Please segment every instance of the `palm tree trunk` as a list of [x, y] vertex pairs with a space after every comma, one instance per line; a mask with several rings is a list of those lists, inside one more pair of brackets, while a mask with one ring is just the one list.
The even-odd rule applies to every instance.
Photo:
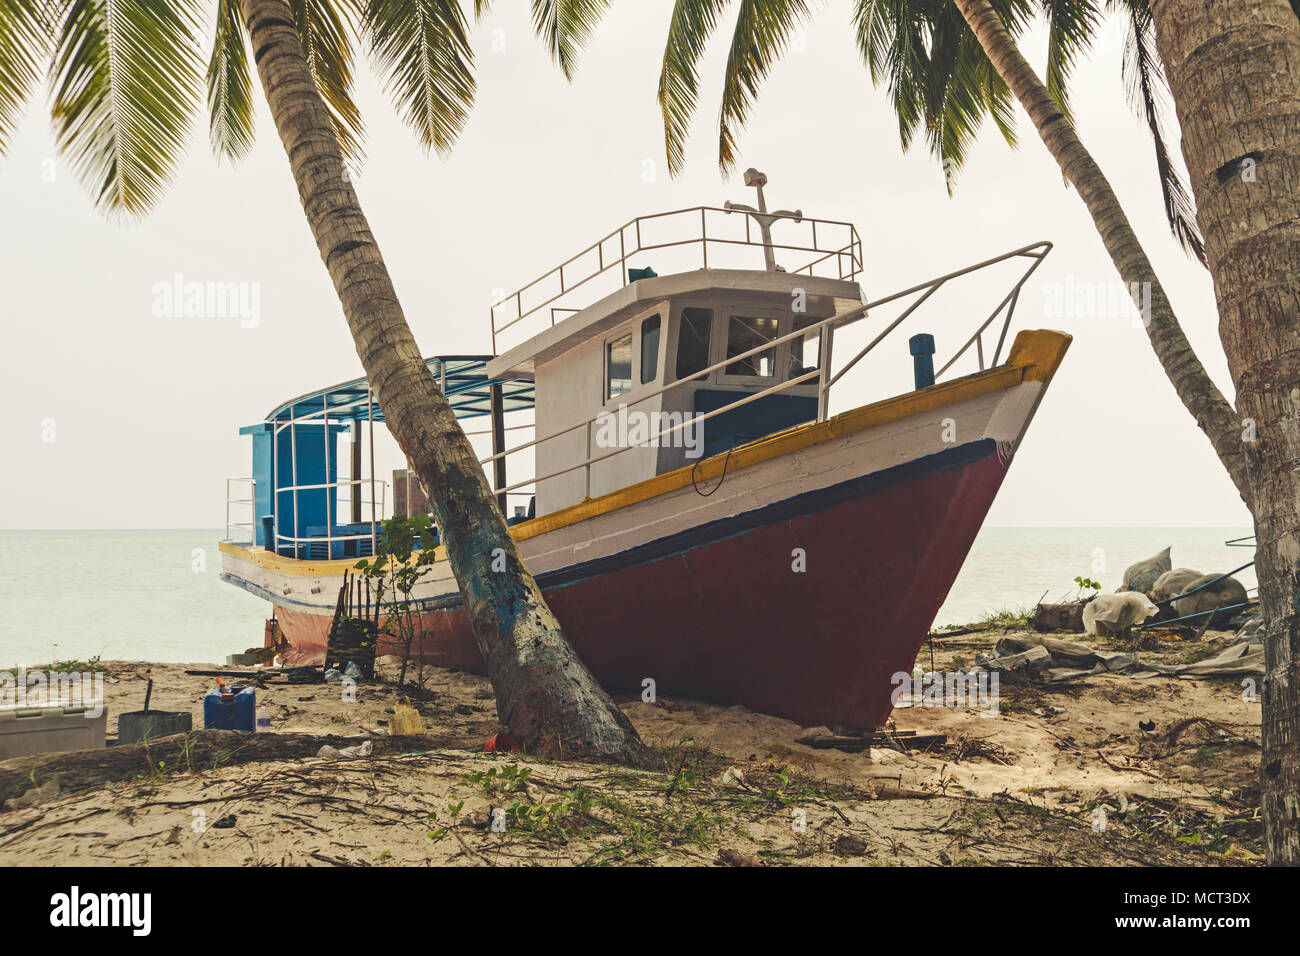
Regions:
[[[240, 0], [258, 71], [279, 136], [286, 151], [312, 233], [337, 292], [363, 367], [390, 428], [430, 495], [436, 521], [495, 691], [500, 719], [531, 751], [555, 757], [585, 757], [645, 765], [654, 760], [631, 724], [572, 651], [533, 577], [525, 568], [473, 450], [422, 357], [397, 298], [389, 273], [349, 180], [324, 101], [315, 86], [286, 0]], [[503, 558], [507, 571], [493, 572], [494, 557]]]
[[1187, 340], [1153, 268], [1107, 179], [1081, 142], [1072, 125], [1022, 55], [988, 0], [954, 0], [985, 52], [1031, 118], [1041, 138], [1083, 200], [1124, 283], [1151, 291], [1150, 321], [1145, 326], [1154, 351], [1177, 394], [1211, 442], [1239, 492], [1249, 506], [1251, 500], [1241, 439], [1243, 429], [1232, 408], [1205, 370]]
[[1253, 426], [1253, 440], [1244, 443], [1253, 496], [1257, 542], [1256, 561], [1265, 626], [1266, 671], [1262, 697], [1262, 803], [1269, 863], [1300, 865], [1300, 284], [1300, 20], [1287, 0], [1151, 0], [1157, 45], [1168, 75], [1182, 131], [1182, 143], [1214, 283], [1220, 319], [1220, 335], [1237, 392], [1237, 409]]

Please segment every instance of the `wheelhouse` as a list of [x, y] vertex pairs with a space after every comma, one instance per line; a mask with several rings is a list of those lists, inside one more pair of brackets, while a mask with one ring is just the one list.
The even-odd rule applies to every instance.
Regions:
[[[488, 363], [489, 375], [505, 380], [531, 380], [536, 386], [538, 434], [556, 436], [536, 448], [537, 484], [537, 512], [542, 515], [622, 487], [819, 417], [819, 382], [827, 320], [862, 303], [860, 288], [855, 281], [778, 272], [704, 269], [670, 276], [640, 278]], [[565, 470], [569, 465], [591, 460], [591, 468]]]

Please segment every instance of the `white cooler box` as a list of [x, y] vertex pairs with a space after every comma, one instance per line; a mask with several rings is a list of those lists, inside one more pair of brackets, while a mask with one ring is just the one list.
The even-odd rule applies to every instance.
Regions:
[[100, 708], [99, 716], [89, 717], [85, 706], [42, 706], [38, 707], [0, 707], [0, 759], [48, 753], [103, 748], [105, 744], [107, 716], [106, 708]]

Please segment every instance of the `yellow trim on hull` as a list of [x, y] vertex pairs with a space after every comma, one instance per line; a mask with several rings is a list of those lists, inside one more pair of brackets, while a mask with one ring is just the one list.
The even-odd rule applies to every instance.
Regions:
[[[668, 472], [511, 527], [512, 537], [521, 541], [683, 488], [693, 480], [701, 483], [718, 477], [725, 466], [730, 473], [825, 442], [1028, 382], [1050, 383], [1073, 337], [1058, 331], [1035, 330], [1019, 332], [1004, 365], [850, 410], [825, 421], [796, 426], [732, 451], [729, 462], [720, 454], [691, 466]], [[341, 576], [344, 570], [354, 568], [356, 559], [302, 561], [221, 541], [220, 552], [246, 560], [268, 570], [301, 577]], [[436, 549], [435, 561], [446, 560], [445, 548]]]

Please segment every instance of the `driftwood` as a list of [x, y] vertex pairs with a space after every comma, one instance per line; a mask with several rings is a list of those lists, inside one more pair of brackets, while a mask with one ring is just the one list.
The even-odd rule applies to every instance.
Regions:
[[188, 676], [219, 677], [233, 679], [247, 679], [263, 681], [269, 677], [289, 672], [287, 668], [271, 668], [260, 670], [233, 670], [228, 669], [188, 669], [183, 672]]
[[835, 749], [851, 753], [859, 753], [871, 747], [895, 749], [904, 751], [925, 750], [947, 743], [947, 736], [943, 734], [918, 734], [914, 731], [895, 731], [880, 730], [855, 734], [814, 734], [798, 738], [794, 742], [817, 749]]
[[[374, 757], [436, 749], [480, 750], [483, 740], [445, 735], [421, 735], [364, 738], [296, 733], [253, 733], [219, 730], [206, 730], [161, 738], [145, 743], [101, 749], [18, 757], [0, 761], [0, 808], [8, 798], [16, 798], [54, 778], [58, 781], [60, 793], [79, 791], [156, 772], [202, 771], [261, 761], [293, 760], [315, 757], [323, 744], [340, 749], [371, 739]], [[341, 764], [353, 763], [345, 757]]]

